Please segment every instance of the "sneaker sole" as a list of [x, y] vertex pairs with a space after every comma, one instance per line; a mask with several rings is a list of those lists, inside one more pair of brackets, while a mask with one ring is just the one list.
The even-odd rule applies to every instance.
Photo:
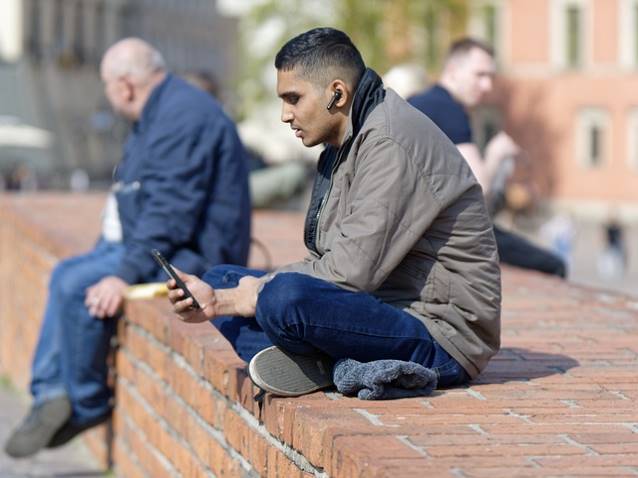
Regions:
[[297, 396], [310, 393], [333, 385], [331, 374], [332, 364], [327, 358], [316, 356], [303, 356], [286, 352], [274, 345], [257, 353], [249, 363], [249, 375], [254, 384], [263, 390], [281, 396]]

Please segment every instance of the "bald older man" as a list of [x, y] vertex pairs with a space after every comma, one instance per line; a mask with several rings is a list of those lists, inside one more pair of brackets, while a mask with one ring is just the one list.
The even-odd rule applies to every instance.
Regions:
[[14, 432], [4, 448], [13, 457], [30, 456], [45, 446], [54, 447], [65, 443], [78, 433], [105, 420], [110, 414], [112, 392], [107, 385], [106, 357], [127, 286], [136, 283], [166, 279], [148, 251], [158, 249], [178, 268], [200, 275], [212, 265], [226, 263], [244, 265], [247, 259], [250, 231], [250, 208], [245, 157], [233, 123], [209, 95], [167, 72], [161, 54], [140, 39], [128, 38], [113, 45], [104, 55], [100, 70], [108, 100], [116, 112], [133, 122], [132, 129], [124, 147], [123, 157], [114, 174], [115, 182], [105, 208], [102, 233], [93, 250], [87, 254], [62, 261], [54, 270], [50, 282], [49, 297], [33, 362], [31, 387], [33, 406], [29, 414]]

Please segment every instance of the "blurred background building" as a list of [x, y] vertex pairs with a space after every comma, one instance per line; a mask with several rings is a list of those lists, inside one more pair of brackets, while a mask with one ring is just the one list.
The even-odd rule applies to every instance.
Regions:
[[525, 149], [532, 161], [535, 181], [544, 197], [551, 198], [553, 203], [582, 214], [593, 214], [604, 218], [611, 206], [635, 217], [637, 213], [638, 155], [638, 0], [550, 0], [540, 1], [508, 0], [484, 0], [481, 15], [470, 23], [471, 32], [489, 40], [496, 49], [502, 74], [501, 86], [492, 100], [494, 108], [485, 115], [482, 135], [486, 136], [500, 125], [509, 131]]
[[[306, 162], [304, 168], [289, 170], [283, 198], [296, 190], [296, 181], [303, 180], [318, 150], [306, 151], [280, 120], [272, 58], [283, 42], [295, 34], [320, 24], [344, 29], [361, 49], [368, 64], [382, 75], [398, 65], [410, 67], [400, 69], [423, 77], [395, 83], [399, 89], [436, 81], [446, 49], [453, 39], [469, 34], [485, 40], [496, 49], [499, 71], [498, 85], [486, 104], [472, 113], [477, 143], [482, 146], [502, 128], [524, 147], [526, 160], [519, 162], [503, 220], [570, 257], [572, 276], [632, 291], [638, 284], [638, 225], [638, 0], [326, 0], [319, 2], [312, 0], [1, 0], [0, 5], [0, 167], [4, 188], [104, 188], [108, 183], [128, 126], [112, 114], [103, 96], [98, 74], [99, 59], [108, 45], [125, 36], [134, 35], [148, 40], [162, 50], [171, 69], [179, 73], [196, 70], [212, 71], [219, 84], [219, 95], [227, 110], [239, 121], [241, 137], [262, 164]], [[604, 251], [621, 240], [625, 252], [604, 258]], [[303, 209], [303, 199], [292, 206]]]
[[51, 133], [52, 140], [48, 151], [25, 144], [22, 152], [7, 159], [6, 147], [0, 142], [0, 158], [6, 174], [8, 168], [17, 169], [17, 163], [25, 163], [34, 170], [41, 187], [68, 188], [73, 184], [71, 179], [85, 173], [98, 188], [109, 183], [113, 166], [120, 158], [122, 141], [128, 126], [112, 114], [103, 95], [98, 68], [101, 57], [107, 47], [120, 38], [133, 35], [145, 38], [158, 47], [173, 70], [181, 72], [204, 69], [215, 71], [223, 85], [229, 84], [236, 67], [237, 20], [220, 14], [213, 1], [199, 0], [3, 0], [0, 4], [0, 69], [0, 113], [4, 119], [0, 126], [7, 123], [40, 128]]

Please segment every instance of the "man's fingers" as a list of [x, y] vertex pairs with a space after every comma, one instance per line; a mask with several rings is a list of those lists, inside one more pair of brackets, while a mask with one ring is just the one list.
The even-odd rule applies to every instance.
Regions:
[[178, 314], [191, 310], [192, 310], [192, 298], [189, 297], [184, 300], [180, 300], [180, 301], [174, 303], [174, 311]]
[[166, 283], [167, 288], [170, 289], [174, 289], [178, 286], [177, 285], [175, 280], [171, 278]]
[[103, 310], [104, 314], [104, 317], [111, 317], [116, 315], [121, 304], [120, 297], [116, 296], [112, 296], [105, 302]]
[[184, 293], [182, 289], [177, 288], [177, 289], [170, 290], [168, 293], [168, 297], [171, 303], [175, 304], [176, 303], [183, 299], [183, 297]]
[[93, 316], [101, 319], [102, 318], [104, 317], [102, 304], [99, 302], [94, 302], [89, 309], [89, 313]]
[[98, 310], [97, 308], [97, 304], [93, 304], [95, 305], [91, 305], [88, 309], [90, 315], [96, 317], [97, 317]]
[[85, 305], [88, 309], [90, 314], [95, 316], [99, 308], [100, 303], [100, 299], [96, 296], [92, 295], [89, 295], [85, 300]]

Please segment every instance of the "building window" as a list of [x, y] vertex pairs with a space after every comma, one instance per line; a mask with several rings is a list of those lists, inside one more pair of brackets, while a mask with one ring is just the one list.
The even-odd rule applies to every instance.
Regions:
[[566, 36], [565, 40], [566, 56], [566, 65], [571, 68], [577, 68], [581, 66], [582, 60], [582, 40], [581, 36], [582, 26], [582, 12], [580, 7], [576, 5], [568, 5], [566, 11], [566, 15], [565, 19], [566, 23]]
[[608, 161], [611, 135], [609, 114], [604, 110], [600, 108], [586, 108], [580, 111], [577, 123], [578, 130], [576, 135], [577, 143], [577, 155], [580, 163], [587, 168], [600, 168]]
[[551, 56], [555, 65], [563, 68], [574, 69], [582, 68], [585, 64], [587, 48], [586, 39], [587, 0], [553, 0], [551, 14]]
[[589, 164], [593, 167], [598, 167], [602, 162], [601, 142], [602, 140], [602, 128], [597, 124], [591, 124], [587, 133], [589, 142], [588, 148], [588, 160]]
[[33, 0], [25, 4], [25, 8], [28, 9], [25, 17], [28, 24], [26, 31], [26, 35], [25, 42], [27, 46], [27, 51], [29, 52], [33, 59], [40, 60], [42, 52], [42, 47], [41, 43], [42, 39], [41, 24], [41, 9], [39, 1]]
[[470, 31], [471, 35], [481, 39], [493, 48], [495, 52], [495, 58], [499, 61], [501, 54], [502, 34], [502, 0], [480, 0], [473, 4], [472, 13], [470, 17]]
[[638, 172], [638, 107], [634, 107], [628, 114], [627, 123], [627, 136], [628, 140], [627, 155], [627, 163], [633, 171]]
[[485, 41], [489, 43], [493, 48], [497, 48], [497, 11], [496, 6], [492, 4], [488, 4], [483, 7], [482, 12], [483, 28], [485, 33], [484, 36]]
[[620, 61], [623, 66], [633, 69], [638, 68], [638, 0], [620, 0], [619, 7], [619, 26]]

